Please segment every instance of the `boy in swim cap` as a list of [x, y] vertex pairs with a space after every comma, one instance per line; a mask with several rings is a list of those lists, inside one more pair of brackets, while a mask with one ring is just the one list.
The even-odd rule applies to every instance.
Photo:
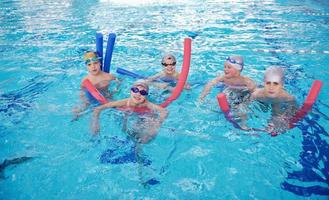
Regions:
[[[101, 69], [100, 56], [99, 58], [97, 54], [98, 53], [89, 51], [85, 53], [83, 57], [88, 73], [88, 75], [83, 78], [82, 82], [86, 79], [88, 79], [103, 96], [109, 99], [113, 96], [112, 95], [117, 91], [113, 91], [110, 94], [109, 87], [113, 80], [119, 81], [118, 80], [113, 74], [104, 72]], [[81, 85], [81, 91], [80, 96], [84, 104], [78, 107], [73, 110], [75, 116], [74, 120], [78, 118], [83, 111], [87, 109], [91, 102], [90, 101], [86, 95], [86, 93], [85, 89], [82, 84]]]
[[242, 72], [244, 66], [244, 62], [242, 57], [237, 55], [233, 55], [228, 57], [224, 63], [224, 74], [219, 76], [207, 83], [207, 84], [204, 88], [199, 98], [200, 100], [204, 100], [204, 99], [210, 92], [212, 88], [213, 87], [219, 83], [223, 82], [225, 86], [235, 88], [244, 88], [248, 89], [252, 93], [256, 87], [254, 81], [249, 78], [245, 76], [241, 76], [241, 72]]
[[224, 74], [219, 76], [207, 83], [200, 95], [199, 100], [203, 101], [205, 97], [209, 94], [212, 88], [216, 85], [220, 83], [224, 84], [225, 88], [224, 92], [227, 94], [228, 100], [231, 106], [232, 111], [234, 111], [240, 121], [241, 119], [242, 121], [241, 127], [247, 129], [246, 125], [244, 124], [246, 120], [245, 108], [249, 97], [251, 93], [255, 90], [256, 86], [253, 80], [245, 76], [242, 76], [241, 73], [244, 67], [244, 62], [242, 56], [236, 55], [232, 55], [227, 57], [224, 63]]
[[[175, 83], [177, 82], [180, 75], [181, 74], [176, 71], [176, 59], [174, 55], [170, 54], [163, 55], [161, 63], [163, 67], [163, 70], [157, 74], [150, 77], [145, 80], [150, 83], [157, 80], [160, 80], [167, 83], [153, 83], [155, 86], [160, 88], [165, 89], [172, 90], [173, 88], [170, 83]], [[185, 84], [185, 89], [190, 89], [190, 85], [189, 84]]]
[[147, 129], [147, 133], [138, 138], [138, 142], [145, 143], [149, 142], [153, 138], [154, 138], [163, 121], [164, 121], [168, 114], [168, 111], [162, 107], [151, 102], [147, 99], [149, 87], [146, 81], [141, 80], [137, 80], [133, 85], [130, 90], [130, 97], [125, 99], [110, 102], [97, 107], [94, 109], [92, 125], [92, 131], [95, 135], [100, 131], [99, 124], [99, 116], [101, 111], [108, 108], [120, 108], [125, 111], [129, 111], [132, 112], [139, 109], [143, 109], [148, 112], [153, 113], [151, 112], [158, 114], [157, 119], [152, 118], [150, 121], [153, 123], [148, 123], [147, 127], [141, 124], [136, 125], [143, 127]]
[[294, 114], [297, 108], [295, 97], [294, 97], [284, 90], [284, 70], [279, 67], [272, 66], [267, 68], [265, 72], [264, 79], [264, 88], [257, 88], [252, 94], [252, 99], [260, 102], [265, 104], [265, 105], [270, 107], [272, 112], [272, 117], [269, 123], [267, 130], [272, 133], [275, 132], [284, 132], [288, 127], [289, 118]]

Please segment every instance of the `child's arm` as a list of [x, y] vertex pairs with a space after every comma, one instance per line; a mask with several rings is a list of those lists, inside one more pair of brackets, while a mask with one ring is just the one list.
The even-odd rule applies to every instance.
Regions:
[[164, 108], [160, 106], [150, 102], [149, 101], [147, 107], [158, 112], [159, 114], [159, 122], [161, 123], [165, 120], [168, 115], [168, 111]]
[[78, 119], [82, 114], [82, 112], [83, 112], [89, 107], [90, 103], [86, 96], [86, 94], [83, 87], [81, 85], [80, 93], [79, 95], [82, 102], [82, 104], [75, 107], [74, 106], [72, 113], [73, 111], [74, 116], [72, 120], [70, 121], [74, 121]]
[[119, 107], [127, 105], [127, 103], [128, 99], [124, 99], [122, 100], [111, 102], [109, 102], [100, 106], [96, 107], [94, 110], [91, 125], [92, 132], [95, 136], [100, 130], [99, 121], [99, 116], [102, 110], [113, 107]]
[[149, 83], [161, 78], [163, 75], [163, 73], [161, 72], [158, 73], [145, 79], [145, 81]]
[[255, 82], [251, 79], [247, 77], [245, 77], [245, 83], [247, 87], [250, 92], [254, 92], [256, 88], [256, 86]]
[[151, 109], [152, 110], [157, 111], [159, 114], [159, 118], [155, 120], [151, 127], [146, 127], [149, 129], [147, 133], [147, 134], [142, 135], [138, 140], [138, 142], [143, 143], [147, 143], [153, 139], [157, 134], [157, 133], [163, 122], [167, 117], [168, 115], [168, 111], [162, 107], [158, 105], [148, 102], [147, 107]]
[[117, 78], [115, 75], [111, 74], [109, 74], [110, 81], [114, 81], [116, 82], [116, 86], [111, 93], [112, 97], [116, 92], [118, 92], [122, 82], [122, 79]]
[[216, 78], [207, 83], [207, 84], [204, 88], [199, 98], [202, 102], [203, 101], [205, 97], [209, 94], [212, 88], [213, 87], [224, 79], [223, 76], [220, 76]]
[[251, 94], [251, 100], [258, 100], [260, 98], [264, 97], [263, 93], [264, 89], [262, 88], [256, 88]]
[[[191, 85], [190, 84], [186, 82], [184, 86], [184, 89], [190, 90], [191, 89]], [[177, 84], [180, 76], [180, 73], [176, 72], [174, 76], [176, 80], [176, 82]], [[175, 88], [173, 87], [169, 89], [171, 90], [171, 91]]]
[[168, 88], [168, 84], [166, 83], [153, 82], [155, 81], [162, 78], [163, 77], [163, 73], [161, 72], [157, 74], [149, 77], [146, 80], [145, 78], [145, 82], [148, 84], [151, 84], [156, 87], [159, 88], [163, 89], [167, 89]]

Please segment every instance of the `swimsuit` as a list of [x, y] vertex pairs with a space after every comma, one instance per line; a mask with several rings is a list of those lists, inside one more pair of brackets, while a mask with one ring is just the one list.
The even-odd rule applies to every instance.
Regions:
[[225, 88], [223, 92], [227, 97], [227, 99], [230, 105], [236, 106], [243, 103], [247, 102], [251, 95], [250, 91], [245, 87], [233, 87], [229, 86]]
[[141, 114], [146, 113], [150, 113], [152, 110], [145, 106], [146, 107], [134, 107], [130, 106], [130, 100], [129, 98], [126, 106], [123, 106], [116, 108], [122, 111], [127, 111], [140, 113]]

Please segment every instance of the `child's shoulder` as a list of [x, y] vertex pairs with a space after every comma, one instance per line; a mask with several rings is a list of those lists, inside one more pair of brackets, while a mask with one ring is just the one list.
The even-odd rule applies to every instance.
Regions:
[[116, 78], [112, 73], [110, 73], [102, 72], [101, 76], [102, 76], [104, 80], [112, 80]]
[[80, 85], [81, 89], [82, 88], [86, 87], [84, 85], [84, 83], [87, 79], [88, 80], [91, 82], [93, 82], [87, 77], [89, 76], [84, 76], [86, 77], [82, 78]]
[[295, 101], [295, 97], [287, 92], [286, 90], [283, 90], [280, 96], [280, 97], [286, 101]]
[[211, 80], [216, 81], [224, 81], [225, 80], [225, 76], [223, 75], [219, 75]]
[[251, 78], [247, 76], [241, 76], [241, 79], [245, 80], [243, 81], [253, 82], [255, 81]]

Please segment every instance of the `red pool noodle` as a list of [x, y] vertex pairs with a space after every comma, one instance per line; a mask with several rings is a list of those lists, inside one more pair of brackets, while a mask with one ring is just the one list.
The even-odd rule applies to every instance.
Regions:
[[[84, 87], [90, 92], [92, 96], [102, 104], [108, 103], [108, 101], [94, 86], [89, 79], [85, 79], [82, 83], [83, 87]], [[145, 107], [130, 107], [124, 106], [122, 107], [117, 107], [118, 110], [125, 111], [130, 111], [140, 113], [144, 113], [152, 111], [149, 108]]]
[[[289, 123], [289, 129], [294, 128], [295, 124], [299, 121], [304, 118], [307, 113], [312, 107], [317, 98], [322, 86], [322, 82], [319, 80], [315, 80], [313, 83], [308, 95], [303, 105], [290, 120]], [[229, 116], [230, 108], [226, 97], [224, 93], [221, 93], [217, 95], [217, 97], [218, 103], [222, 111], [224, 112], [225, 116], [235, 127], [240, 128], [238, 124]], [[255, 130], [259, 130], [257, 129], [252, 129]], [[271, 136], [275, 136], [277, 135], [273, 135]]]
[[[218, 103], [222, 111], [223, 113], [224, 111], [225, 118], [230, 122], [231, 122], [234, 127], [242, 130], [246, 130], [244, 129], [234, 120], [230, 114], [230, 107], [227, 100], [226, 95], [223, 93], [221, 93], [217, 95], [217, 97]], [[257, 129], [250, 129], [253, 130], [259, 130]]]
[[176, 86], [170, 97], [163, 103], [160, 105], [164, 108], [167, 107], [170, 103], [178, 98], [182, 91], [186, 82], [189, 71], [191, 58], [191, 38], [185, 38], [184, 43], [184, 54], [182, 70], [181, 72]]
[[221, 109], [224, 113], [228, 113], [230, 110], [229, 105], [227, 101], [226, 95], [223, 93], [221, 93], [217, 95], [217, 97], [218, 103]]
[[82, 86], [86, 88], [96, 100], [97, 100], [101, 103], [103, 104], [108, 103], [108, 100], [95, 88], [89, 79], [84, 79], [82, 83]]
[[[168, 106], [171, 102], [177, 99], [181, 93], [185, 85], [189, 71], [191, 58], [191, 38], [185, 38], [184, 43], [184, 54], [182, 70], [181, 72], [176, 86], [170, 97], [163, 103], [160, 106], [164, 108]], [[89, 79], [85, 79], [82, 83], [83, 87], [84, 87], [90, 92], [93, 97], [101, 103], [104, 104], [108, 102], [108, 101], [92, 84]], [[146, 108], [135, 108], [131, 109], [125, 108], [117, 108], [120, 110], [132, 110], [132, 111], [141, 113], [150, 111], [150, 109]]]
[[322, 86], [322, 82], [319, 80], [315, 80], [313, 83], [308, 95], [302, 106], [290, 120], [289, 123], [289, 127], [290, 129], [294, 127], [296, 123], [305, 117], [305, 116], [312, 107], [317, 98]]

